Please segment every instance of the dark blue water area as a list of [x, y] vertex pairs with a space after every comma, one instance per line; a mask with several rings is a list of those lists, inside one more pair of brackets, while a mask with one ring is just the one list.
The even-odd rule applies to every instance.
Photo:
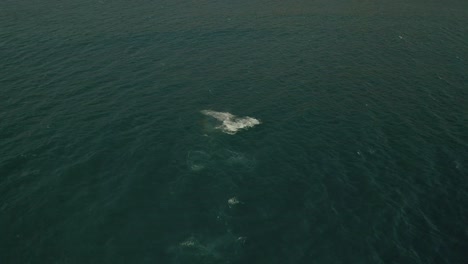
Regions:
[[465, 263], [468, 246], [468, 132], [468, 20], [466, 4], [452, 0], [444, 5], [435, 2], [347, 3], [340, 1], [290, 2], [268, 1], [204, 1], [195, 4], [178, 1], [51, 1], [24, 1], [2, 1], [0, 11], [0, 263], [438, 263]]

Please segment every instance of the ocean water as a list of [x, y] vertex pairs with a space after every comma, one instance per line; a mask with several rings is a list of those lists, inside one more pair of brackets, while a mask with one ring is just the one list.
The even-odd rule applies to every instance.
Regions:
[[200, 1], [160, 0], [115, 1], [105, 0], [1, 0], [0, 5], [0, 263], [136, 263], [199, 264], [374, 263], [468, 264], [468, 34], [468, 3], [464, 1], [354, 1], [204, 0]]

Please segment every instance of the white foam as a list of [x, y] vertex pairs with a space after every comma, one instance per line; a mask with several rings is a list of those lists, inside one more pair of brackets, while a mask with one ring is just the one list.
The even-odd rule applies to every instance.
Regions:
[[261, 123], [260, 120], [251, 117], [245, 116], [247, 117], [238, 117], [230, 113], [226, 112], [218, 112], [210, 110], [202, 110], [201, 113], [205, 115], [210, 116], [223, 123], [215, 128], [217, 128], [228, 134], [234, 135], [237, 132], [242, 129], [246, 129], [252, 127]]
[[231, 207], [240, 203], [240, 201], [236, 198], [238, 197], [233, 197], [228, 200], [229, 207]]

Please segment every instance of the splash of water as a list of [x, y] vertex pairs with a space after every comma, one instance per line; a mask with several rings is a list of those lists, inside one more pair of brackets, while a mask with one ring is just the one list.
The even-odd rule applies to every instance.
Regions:
[[233, 135], [237, 133], [240, 130], [250, 128], [259, 124], [261, 124], [260, 120], [248, 116], [244, 117], [238, 117], [230, 113], [226, 112], [220, 112], [209, 110], [202, 110], [201, 113], [207, 116], [213, 117], [217, 120], [223, 123], [215, 128], [219, 129], [225, 133]]

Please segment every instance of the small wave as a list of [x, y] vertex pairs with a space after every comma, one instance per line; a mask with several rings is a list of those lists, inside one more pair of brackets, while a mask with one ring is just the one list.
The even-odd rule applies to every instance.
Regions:
[[190, 169], [195, 172], [200, 171], [204, 169], [208, 166], [211, 161], [211, 155], [205, 152], [200, 150], [195, 150], [197, 151], [189, 151], [187, 155], [187, 164]]
[[243, 153], [234, 151], [232, 150], [227, 149], [225, 150], [221, 150], [219, 154], [218, 155], [223, 161], [225, 165], [239, 168], [248, 169], [253, 169], [255, 166], [255, 159]]
[[261, 123], [260, 120], [251, 117], [245, 116], [247, 117], [238, 117], [230, 113], [226, 112], [218, 112], [210, 110], [202, 110], [201, 113], [207, 116], [213, 117], [217, 120], [223, 123], [215, 128], [222, 130], [225, 133], [233, 135], [242, 129], [246, 129], [252, 127]]

